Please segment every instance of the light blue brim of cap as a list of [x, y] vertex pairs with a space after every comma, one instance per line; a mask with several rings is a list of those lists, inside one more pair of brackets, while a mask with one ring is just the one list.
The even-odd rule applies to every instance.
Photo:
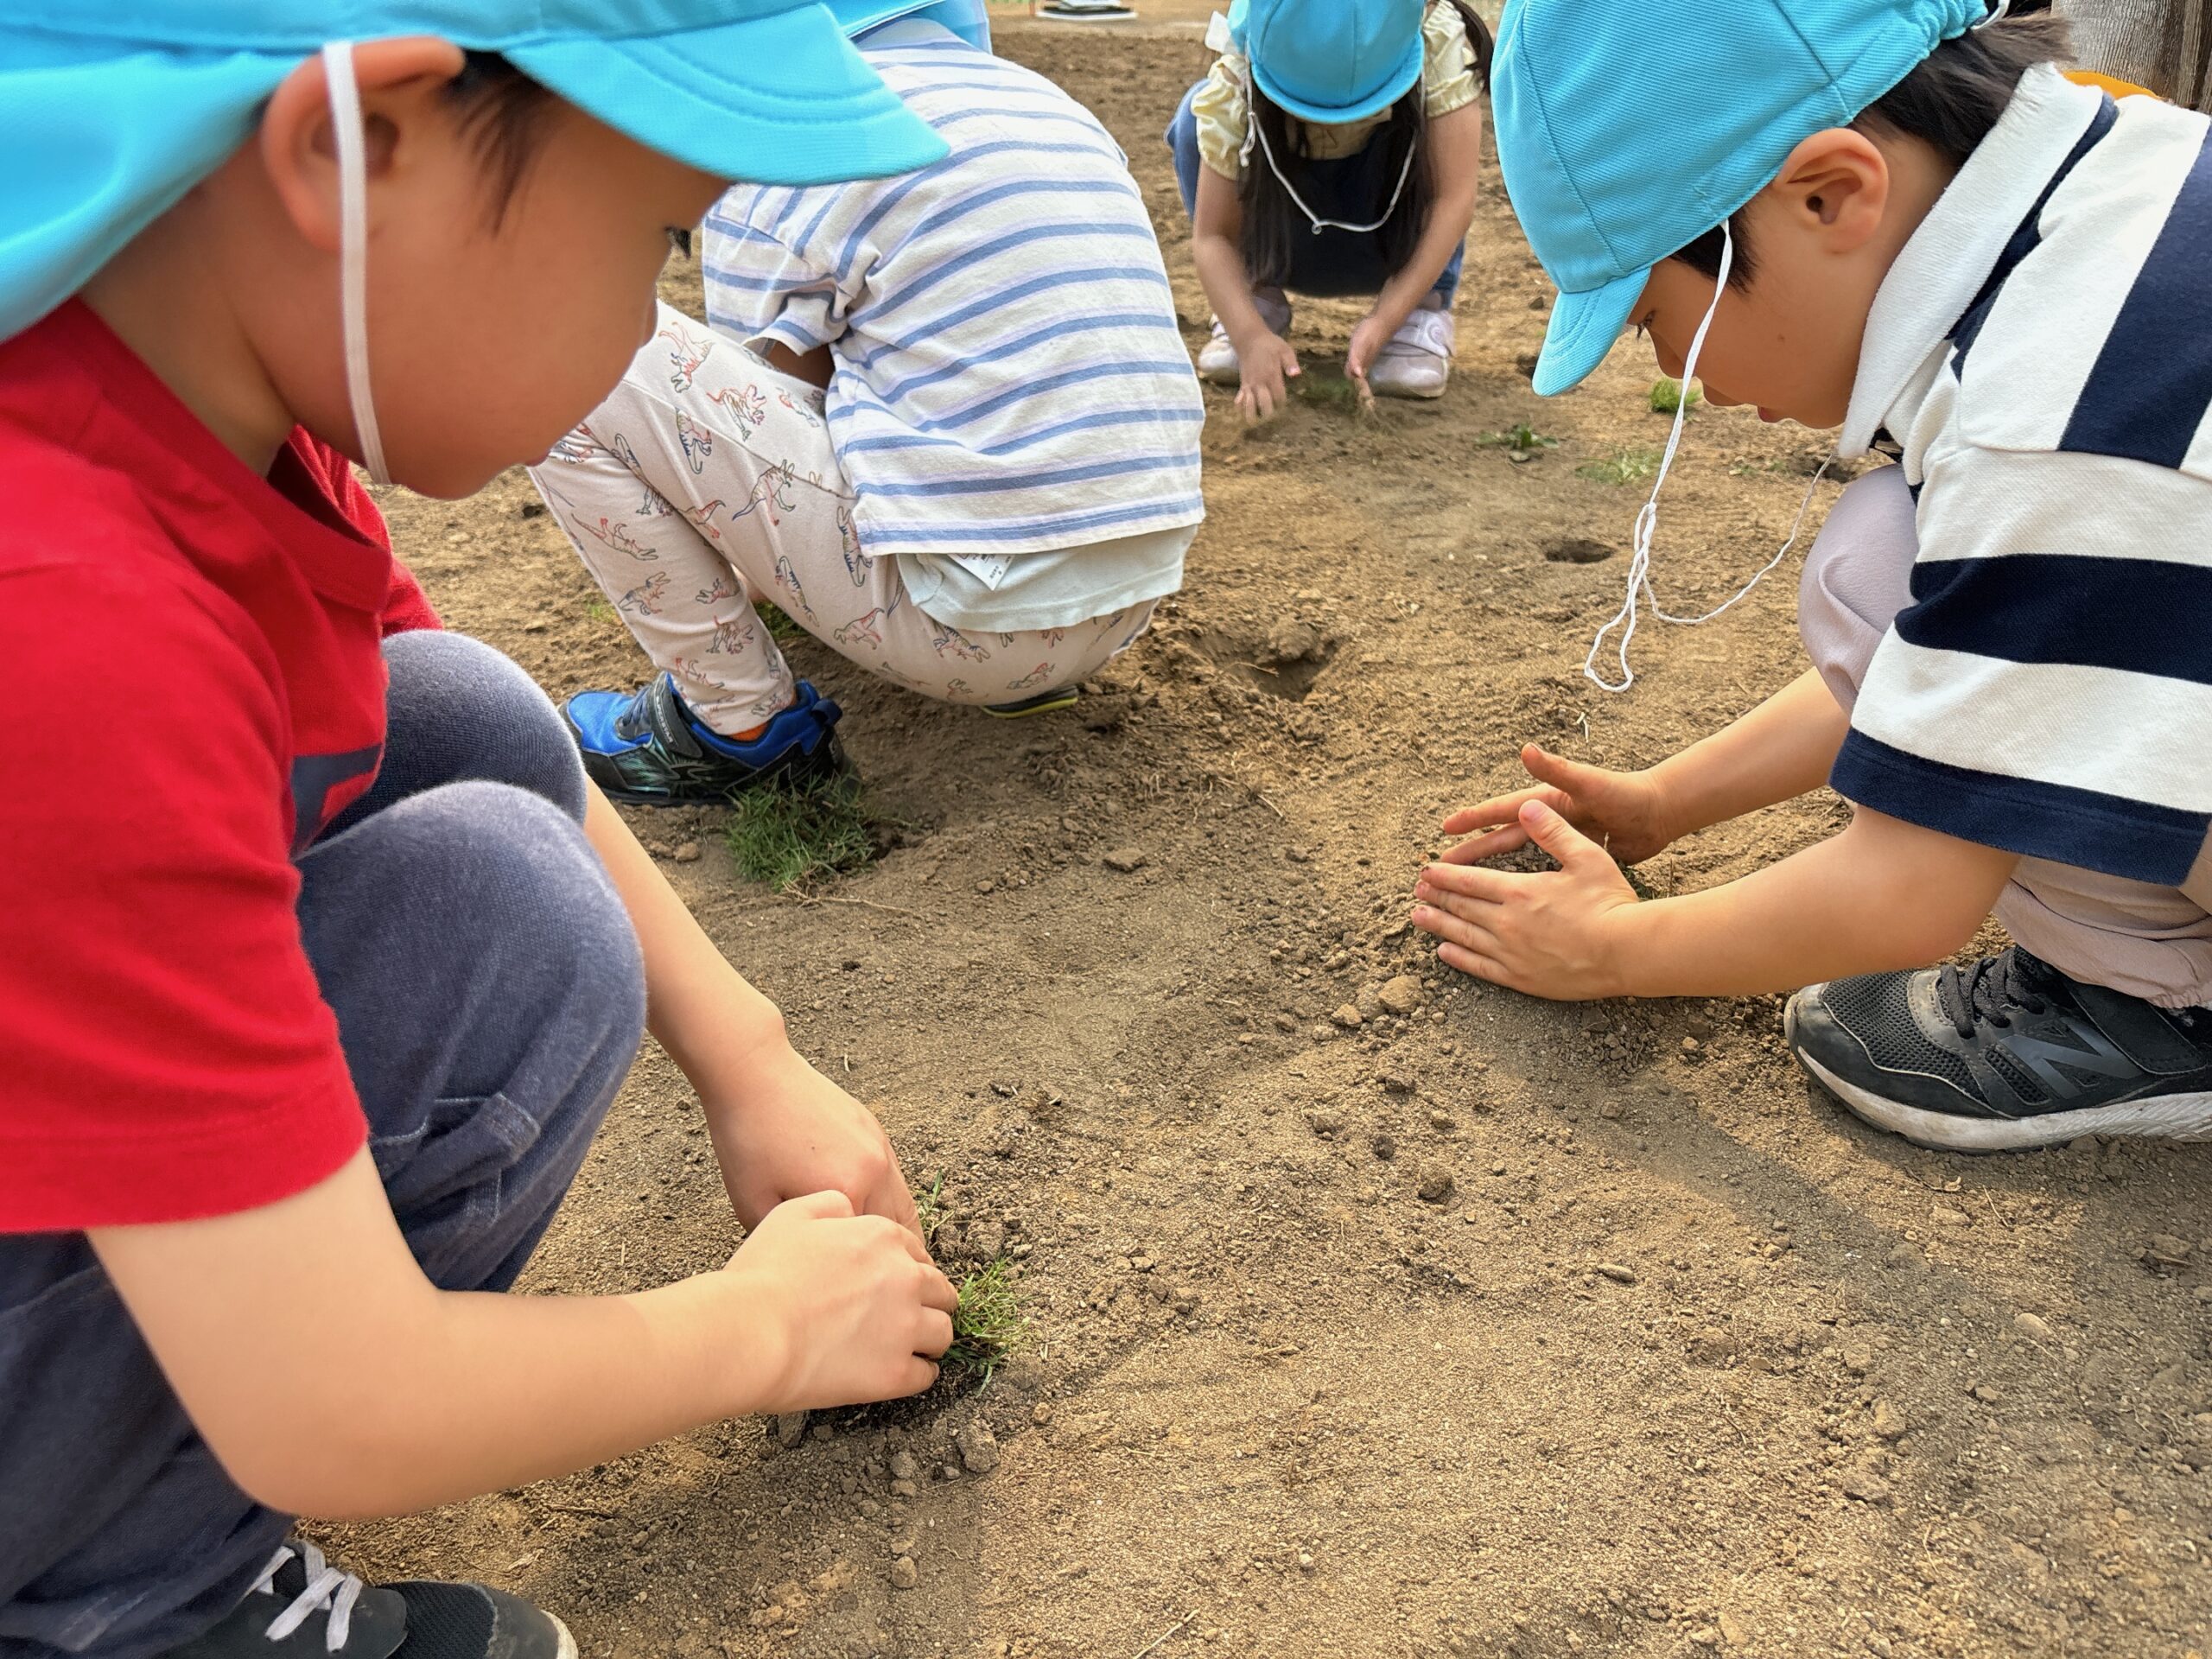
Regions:
[[1560, 294], [1550, 316], [1546, 338], [1533, 378], [1534, 390], [1541, 396], [1551, 397], [1573, 388], [1598, 368], [1618, 339], [1649, 281], [1651, 270], [1647, 269], [1612, 281], [1600, 288], [1578, 294]]
[[1420, 80], [1426, 51], [1422, 41], [1417, 35], [1408, 53], [1376, 91], [1349, 105], [1323, 105], [1306, 103], [1285, 92], [1255, 60], [1252, 64], [1253, 77], [1262, 92], [1288, 114], [1304, 121], [1322, 125], [1348, 124], [1386, 112]]
[[777, 185], [805, 186], [909, 173], [944, 159], [949, 146], [887, 87], [852, 47], [826, 8], [811, 6], [763, 18], [662, 36], [562, 41], [508, 48], [505, 54], [518, 67], [593, 116], [656, 150], [721, 179]]

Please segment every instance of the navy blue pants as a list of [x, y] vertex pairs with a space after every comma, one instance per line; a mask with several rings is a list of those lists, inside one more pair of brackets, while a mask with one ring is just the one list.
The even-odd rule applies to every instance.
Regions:
[[[517, 666], [488, 647], [461, 636], [416, 632], [389, 640], [391, 736], [379, 780], [300, 861], [302, 932], [368, 1119], [371, 1150], [405, 1236], [428, 1276], [447, 1289], [504, 1289], [512, 1282], [553, 1216], [639, 1045], [644, 1013], [643, 968], [628, 918], [582, 831], [585, 783], [572, 743], [550, 702]], [[258, 1506], [229, 1480], [190, 1424], [81, 1234], [0, 1236], [0, 1656], [141, 1659], [191, 1638], [236, 1605], [287, 1532], [289, 1518]], [[272, 1322], [345, 1317], [336, 1287], [328, 1302], [261, 1311]]]
[[[1332, 229], [1316, 232], [1300, 223], [1292, 234], [1293, 264], [1284, 288], [1318, 298], [1377, 296], [1389, 278], [1378, 235]], [[1294, 179], [1300, 194], [1321, 218], [1357, 224], [1370, 223], [1384, 211], [1398, 181], [1395, 170], [1387, 168], [1381, 144], [1372, 143], [1354, 156], [1336, 160], [1299, 160]], [[1192, 102], [1205, 83], [1202, 79], [1187, 91], [1164, 137], [1171, 150], [1186, 216], [1194, 216], [1201, 159]], [[1460, 281], [1465, 246], [1456, 250], [1434, 286], [1434, 305], [1448, 310]], [[1255, 148], [1249, 165], [1264, 168], [1266, 160]], [[1277, 157], [1287, 168], [1294, 165], [1289, 157]]]

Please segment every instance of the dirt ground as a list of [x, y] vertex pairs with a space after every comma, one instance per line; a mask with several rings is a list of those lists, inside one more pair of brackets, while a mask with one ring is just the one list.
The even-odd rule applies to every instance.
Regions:
[[[1745, 709], [1796, 674], [1794, 567], [1716, 624], [1642, 634], [1634, 694], [1609, 698], [1580, 677], [1587, 636], [1619, 599], [1624, 548], [1641, 492], [1577, 470], [1664, 441], [1641, 354], [1625, 350], [1582, 391], [1542, 404], [1520, 367], [1541, 340], [1546, 285], [1491, 188], [1473, 233], [1455, 380], [1444, 400], [1366, 425], [1319, 401], [1249, 434], [1218, 393], [1205, 442], [1210, 508], [1184, 594], [1071, 715], [1011, 724], [919, 702], [804, 643], [798, 663], [849, 709], [842, 730], [896, 845], [874, 868], [798, 898], [741, 883], [709, 812], [639, 817], [682, 890], [732, 958], [786, 1009], [799, 1046], [879, 1110], [916, 1180], [945, 1178], [950, 1255], [1015, 1257], [1035, 1325], [1031, 1348], [982, 1391], [778, 1427], [733, 1421], [576, 1476], [409, 1522], [326, 1531], [356, 1569], [478, 1575], [537, 1598], [569, 1618], [589, 1659], [787, 1654], [992, 1659], [1588, 1654], [2177, 1655], [2212, 1648], [2212, 1147], [2102, 1146], [1980, 1161], [1917, 1153], [1813, 1100], [1778, 1046], [1778, 1000], [1547, 1006], [1442, 973], [1405, 928], [1410, 880], [1446, 809], [1512, 784], [1523, 739], [1612, 763], [1648, 763]], [[466, 505], [396, 502], [400, 543], [452, 623], [507, 649], [554, 691], [635, 683], [643, 663], [517, 474]], [[688, 1089], [649, 1051], [524, 1287], [536, 1291], [639, 1288], [719, 1263], [736, 1242]], [[1810, 435], [1709, 410], [1694, 422], [1662, 529], [1661, 589], [1676, 607], [1714, 604], [1781, 543], [1822, 445]], [[1159, 220], [1189, 339], [1205, 325], [1159, 130], [1205, 58], [1189, 0], [1124, 28], [1003, 24], [1001, 49], [1058, 79], [1120, 136]], [[1689, 840], [1641, 872], [1661, 894], [1732, 878], [1834, 829], [1843, 809], [1824, 796]], [[1358, 313], [1344, 303], [1301, 306], [1294, 343], [1325, 367]], [[1558, 446], [1522, 461], [1481, 439], [1525, 420]]]

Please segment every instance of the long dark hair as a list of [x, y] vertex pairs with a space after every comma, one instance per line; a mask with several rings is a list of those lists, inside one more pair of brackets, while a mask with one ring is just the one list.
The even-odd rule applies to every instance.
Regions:
[[[1397, 208], [1376, 233], [1387, 272], [1394, 276], [1408, 262], [1422, 234], [1435, 194], [1433, 159], [1422, 142], [1427, 124], [1424, 71], [1413, 87], [1391, 107], [1387, 123], [1370, 143], [1383, 147], [1381, 175], [1394, 186], [1411, 149], [1420, 149]], [[1294, 238], [1311, 234], [1311, 226], [1256, 146], [1243, 171], [1240, 191], [1243, 213], [1241, 247], [1249, 281], [1256, 286], [1281, 285], [1291, 271]], [[1295, 121], [1254, 85], [1249, 115], [1279, 166], [1295, 181], [1309, 157], [1305, 123]], [[1467, 0], [1449, 0], [1463, 17], [1474, 56], [1477, 79], [1485, 91], [1489, 85], [1495, 42], [1489, 27]]]

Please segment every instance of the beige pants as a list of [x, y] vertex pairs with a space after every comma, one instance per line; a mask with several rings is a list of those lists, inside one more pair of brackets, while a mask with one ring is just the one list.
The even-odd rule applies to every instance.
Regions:
[[1154, 606], [1149, 601], [1063, 628], [968, 633], [923, 613], [907, 594], [897, 559], [864, 555], [852, 524], [852, 494], [830, 442], [819, 390], [773, 369], [744, 346], [663, 305], [660, 328], [607, 400], [530, 474], [585, 564], [654, 664], [671, 676], [691, 712], [712, 730], [730, 734], [760, 725], [794, 700], [793, 674], [753, 607], [765, 596], [826, 645], [885, 678], [932, 698], [982, 706], [1016, 702], [1088, 677], [1144, 631]]
[[[2207, 849], [2183, 888], [2163, 887], [2034, 858], [2024, 858], [1995, 907], [1998, 918], [2021, 945], [2077, 979], [2104, 985], [2169, 1008], [2212, 1006], [2212, 848]], [[1806, 647], [1827, 685], [1847, 710], [1852, 708], [1872, 655], [1896, 614], [1910, 603], [1910, 577], [1918, 549], [1914, 505], [1900, 467], [1891, 465], [1858, 480], [1839, 499], [1808, 556], [1800, 590], [1800, 627]]]

